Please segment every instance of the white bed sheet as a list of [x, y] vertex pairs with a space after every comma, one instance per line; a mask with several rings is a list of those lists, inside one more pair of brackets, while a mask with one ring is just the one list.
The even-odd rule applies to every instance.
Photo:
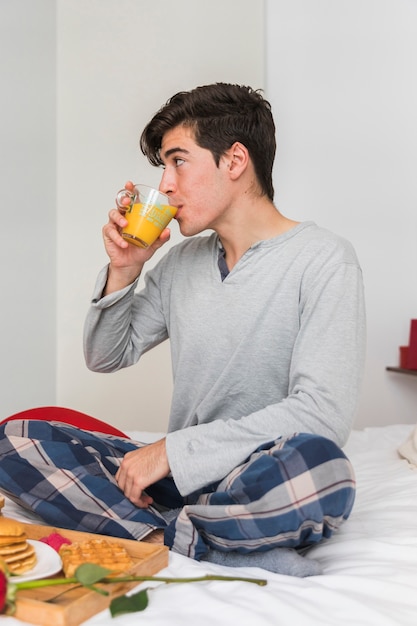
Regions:
[[[355, 468], [357, 483], [357, 497], [351, 517], [332, 539], [313, 548], [309, 554], [320, 562], [324, 569], [323, 575], [301, 579], [273, 574], [257, 568], [227, 568], [206, 563], [201, 564], [171, 552], [169, 556], [169, 566], [159, 574], [169, 576], [198, 576], [207, 573], [268, 578], [268, 585], [263, 587], [241, 582], [208, 582], [174, 585], [144, 583], [137, 588], [154, 587], [149, 596], [149, 606], [144, 612], [111, 618], [109, 611], [104, 611], [83, 623], [87, 626], [131, 626], [138, 623], [144, 626], [229, 626], [233, 624], [260, 626], [287, 626], [296, 624], [302, 626], [417, 626], [417, 470], [398, 455], [397, 448], [412, 430], [411, 425], [392, 425], [353, 432], [345, 449]], [[4, 510], [5, 515], [28, 521], [31, 516], [8, 500]], [[2, 626], [16, 626], [24, 623], [11, 617], [2, 617]], [[149, 435], [135, 433], [135, 438], [149, 441]]]

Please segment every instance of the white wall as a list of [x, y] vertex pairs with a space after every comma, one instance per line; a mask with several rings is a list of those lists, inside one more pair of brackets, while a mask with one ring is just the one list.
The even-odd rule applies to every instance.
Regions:
[[0, 75], [1, 93], [0, 116], [0, 191], [2, 216], [0, 232], [0, 419], [27, 407], [54, 403], [56, 399], [56, 159], [55, 97], [56, 93], [55, 66], [55, 5], [51, 0], [0, 0]]
[[[121, 427], [156, 431], [166, 429], [172, 385], [168, 342], [145, 355], [137, 366], [109, 375], [91, 373], [86, 368], [82, 351], [82, 328], [97, 272], [106, 262], [101, 236], [101, 229], [114, 202], [115, 193], [128, 179], [157, 185], [162, 171], [148, 165], [138, 146], [141, 131], [154, 113], [175, 92], [202, 84], [220, 81], [241, 82], [263, 87], [264, 67], [263, 24], [263, 3], [256, 0], [153, 0], [59, 0], [57, 28], [58, 54], [58, 322], [58, 404], [87, 412]], [[176, 222], [173, 226], [173, 242], [179, 240]], [[165, 394], [161, 396], [161, 378], [166, 380]], [[152, 380], [158, 380], [155, 391]]]
[[368, 353], [364, 386], [356, 426], [397, 422], [413, 423], [417, 421], [417, 377], [386, 372], [386, 365], [398, 365], [398, 346], [408, 344], [410, 319], [417, 317], [417, 288], [415, 279], [417, 262], [417, 1], [411, 0], [266, 0], [267, 77], [266, 92], [273, 105], [278, 123], [278, 155], [275, 171], [276, 201], [281, 210], [295, 219], [311, 219], [352, 240], [363, 268], [366, 291], [368, 319]]

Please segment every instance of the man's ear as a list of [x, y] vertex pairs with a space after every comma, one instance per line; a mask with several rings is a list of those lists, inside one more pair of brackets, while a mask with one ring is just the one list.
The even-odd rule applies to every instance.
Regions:
[[248, 149], [243, 144], [239, 142], [235, 142], [229, 149], [224, 156], [227, 166], [229, 170], [229, 174], [232, 180], [236, 180], [246, 169], [248, 165], [250, 159]]

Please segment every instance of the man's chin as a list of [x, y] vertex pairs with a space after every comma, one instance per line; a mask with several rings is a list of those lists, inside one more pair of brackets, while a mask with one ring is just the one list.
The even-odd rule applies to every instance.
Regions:
[[194, 227], [194, 228], [188, 225], [181, 223], [179, 223], [179, 229], [181, 233], [184, 237], [191, 237], [201, 233], [202, 231]]

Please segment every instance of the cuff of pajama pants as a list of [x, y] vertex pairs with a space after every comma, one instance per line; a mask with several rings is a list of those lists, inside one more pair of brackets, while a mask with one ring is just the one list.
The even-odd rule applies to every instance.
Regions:
[[192, 545], [187, 541], [181, 540], [181, 532], [177, 526], [178, 518], [172, 520], [164, 530], [164, 544], [169, 547], [172, 551], [194, 559], [199, 561], [207, 554], [209, 547], [198, 533], [197, 529], [194, 529]]

